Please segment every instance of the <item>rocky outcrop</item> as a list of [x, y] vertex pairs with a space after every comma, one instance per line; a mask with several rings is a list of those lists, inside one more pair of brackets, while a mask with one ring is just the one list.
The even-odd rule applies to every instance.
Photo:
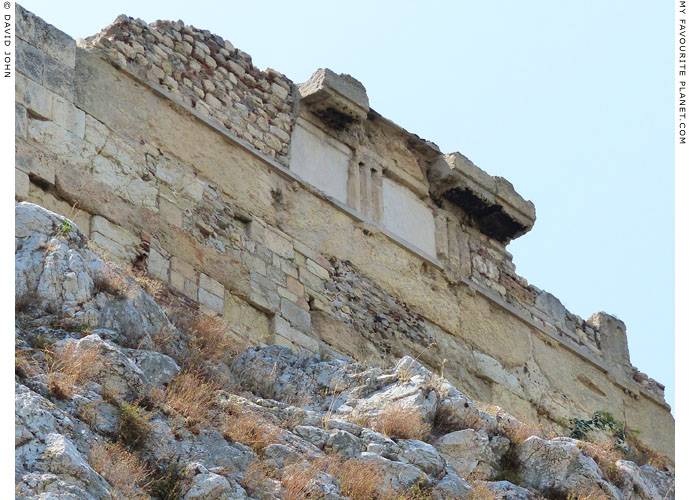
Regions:
[[106, 262], [88, 248], [86, 239], [74, 223], [33, 204], [21, 203], [16, 206], [16, 263], [17, 295], [15, 421], [15, 479], [18, 498], [109, 499], [113, 498], [250, 499], [326, 498], [332, 500], [375, 498], [427, 499], [480, 498], [527, 499], [537, 496], [598, 494], [615, 500], [673, 498], [673, 477], [653, 467], [620, 460], [606, 470], [581, 450], [580, 442], [571, 438], [516, 437], [521, 422], [499, 409], [485, 410], [448, 382], [407, 356], [389, 370], [317, 355], [301, 356], [282, 346], [251, 347], [236, 355], [203, 357], [198, 331], [181, 331], [170, 322], [163, 309], [125, 271]]

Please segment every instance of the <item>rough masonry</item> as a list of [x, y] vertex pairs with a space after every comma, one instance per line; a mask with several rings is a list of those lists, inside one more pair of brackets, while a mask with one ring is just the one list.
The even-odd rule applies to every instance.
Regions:
[[520, 196], [506, 179], [489, 175], [460, 153], [445, 154], [435, 145], [399, 127], [371, 108], [364, 85], [352, 77], [319, 68], [308, 82], [297, 84], [276, 70], [255, 68], [250, 56], [218, 36], [177, 21], [145, 22], [122, 15], [97, 35], [77, 41], [17, 5], [16, 148], [16, 199], [35, 203], [75, 220], [84, 233], [112, 258], [144, 269], [167, 285], [186, 305], [223, 318], [229, 330], [258, 344], [282, 344], [296, 349], [376, 363], [410, 354], [479, 398], [553, 427], [603, 409], [640, 432], [640, 441], [668, 457], [674, 457], [674, 420], [664, 399], [664, 387], [630, 365], [624, 322], [602, 312], [584, 319], [566, 310], [558, 299], [518, 276], [505, 245], [530, 230], [536, 219], [534, 205]]

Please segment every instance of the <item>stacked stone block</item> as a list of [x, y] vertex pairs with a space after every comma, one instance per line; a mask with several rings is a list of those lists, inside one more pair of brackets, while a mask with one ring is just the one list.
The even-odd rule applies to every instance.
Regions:
[[254, 66], [249, 55], [237, 49], [229, 42], [205, 30], [199, 30], [182, 22], [158, 21], [147, 25], [143, 20], [120, 15], [113, 23], [100, 33], [83, 41], [84, 47], [102, 50], [116, 63], [162, 87], [176, 98], [210, 118], [263, 153], [287, 167], [289, 142], [293, 123], [292, 81], [271, 68], [263, 72]]

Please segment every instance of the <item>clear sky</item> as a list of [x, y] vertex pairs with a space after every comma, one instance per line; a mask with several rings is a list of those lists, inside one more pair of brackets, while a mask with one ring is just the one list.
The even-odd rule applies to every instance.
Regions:
[[354, 1], [343, 2], [271, 1], [135, 1], [99, 2], [23, 0], [22, 5], [77, 39], [96, 33], [122, 13], [151, 22], [157, 19], [179, 19], [222, 36], [250, 55], [259, 68], [271, 67], [302, 83], [320, 66], [351, 74], [366, 86], [371, 107], [406, 129], [438, 144], [444, 152], [460, 151], [488, 173], [508, 178], [520, 194], [536, 203], [537, 221], [532, 231], [509, 245], [519, 274], [536, 286], [557, 295], [568, 309], [586, 319], [599, 310], [614, 314], [626, 322], [632, 363], [666, 386], [666, 398], [674, 406], [674, 322], [673, 3], [669, 1], [616, 0], [544, 1]]

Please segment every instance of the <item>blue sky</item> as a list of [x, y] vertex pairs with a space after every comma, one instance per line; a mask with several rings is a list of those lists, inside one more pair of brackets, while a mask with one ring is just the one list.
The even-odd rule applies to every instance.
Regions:
[[306, 81], [319, 66], [354, 75], [366, 86], [372, 108], [412, 132], [438, 144], [444, 152], [460, 151], [488, 173], [506, 177], [524, 197], [536, 204], [537, 221], [532, 231], [509, 245], [518, 272], [531, 283], [556, 295], [571, 311], [585, 318], [598, 311], [607, 311], [626, 321], [632, 363], [665, 385], [667, 400], [674, 406], [674, 322], [673, 3], [669, 1], [578, 1], [411, 2], [407, 1], [292, 2], [176, 1], [61, 2], [24, 0], [21, 4], [75, 38], [93, 35], [122, 13], [151, 22], [160, 18], [179, 19], [222, 36], [253, 56], [256, 66], [276, 68], [296, 82]]

